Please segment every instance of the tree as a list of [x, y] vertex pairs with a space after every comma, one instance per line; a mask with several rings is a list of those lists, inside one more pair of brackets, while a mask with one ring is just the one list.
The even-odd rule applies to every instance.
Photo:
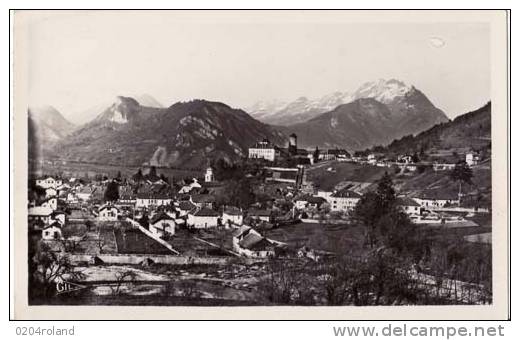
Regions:
[[84, 274], [75, 270], [68, 257], [62, 253], [53, 251], [48, 244], [44, 242], [40, 242], [33, 257], [30, 257], [30, 269], [29, 286], [30, 296], [33, 297], [49, 298], [54, 291], [56, 282], [66, 280], [72, 281], [82, 279]]
[[107, 186], [105, 191], [104, 196], [105, 201], [112, 202], [117, 201], [119, 198], [119, 185], [114, 181], [110, 182], [109, 182]]
[[456, 165], [454, 169], [450, 172], [450, 178], [454, 181], [458, 182], [459, 184], [459, 205], [460, 203], [460, 198], [462, 194], [462, 183], [472, 184], [472, 180], [473, 174], [472, 170], [465, 161], [461, 161], [456, 164]]
[[102, 254], [104, 251], [105, 247], [107, 244], [107, 243], [104, 238], [101, 237], [100, 233], [98, 233], [98, 236], [95, 242], [96, 245], [100, 254]]
[[156, 168], [155, 166], [151, 166], [148, 174], [148, 178], [152, 181], [156, 181], [159, 177], [158, 178]]
[[267, 274], [259, 283], [259, 287], [265, 298], [271, 303], [284, 305], [295, 304], [301, 305], [313, 303], [313, 296], [307, 275], [305, 275], [306, 267], [300, 267], [295, 263], [280, 260], [274, 258], [270, 258], [266, 265]]
[[91, 231], [92, 226], [94, 225], [92, 221], [90, 220], [86, 220], [85, 223], [85, 225], [87, 229], [87, 231]]
[[130, 270], [127, 270], [122, 272], [118, 272], [115, 274], [116, 280], [116, 284], [113, 286], [111, 286], [112, 294], [116, 295], [120, 295], [122, 293], [121, 288], [124, 283], [128, 283], [132, 284], [136, 281], [137, 275], [134, 271]]
[[386, 172], [378, 182], [376, 190], [365, 193], [358, 202], [351, 214], [352, 218], [365, 226], [365, 237], [366, 243], [371, 248], [378, 246], [384, 246], [392, 249], [397, 252], [414, 251], [415, 247], [412, 241], [416, 240], [414, 236], [416, 228], [411, 227], [411, 223], [407, 215], [401, 211], [397, 204], [396, 194], [393, 186], [391, 178]]
[[138, 221], [138, 223], [145, 228], [148, 228], [149, 226], [149, 221], [148, 214], [145, 212], [144, 211], [142, 216]]
[[86, 237], [86, 234], [82, 236], [71, 236], [67, 238], [62, 239], [62, 243], [64, 247], [66, 252], [73, 253], [77, 250]]
[[144, 177], [142, 173], [142, 170], [140, 169], [138, 169], [137, 173], [132, 176], [132, 178], [135, 182], [139, 183], [139, 182], [143, 181]]
[[221, 202], [219, 203], [233, 205], [241, 208], [246, 209], [253, 203], [255, 202], [255, 195], [252, 189], [251, 184], [249, 179], [244, 178], [237, 181], [235, 180], [227, 181], [225, 193], [226, 191], [227, 202]]
[[318, 162], [319, 160], [319, 159], [320, 152], [317, 145], [316, 148], [313, 154], [313, 159], [314, 163]]
[[376, 193], [379, 197], [381, 205], [385, 212], [395, 204], [396, 199], [396, 195], [390, 175], [386, 172], [379, 181], [377, 186]]

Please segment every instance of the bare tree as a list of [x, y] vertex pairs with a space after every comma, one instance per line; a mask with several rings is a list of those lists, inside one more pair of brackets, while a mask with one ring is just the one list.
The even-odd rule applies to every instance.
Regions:
[[102, 254], [107, 244], [103, 238], [98, 237], [95, 242], [100, 254]]
[[112, 294], [115, 295], [119, 295], [122, 293], [121, 289], [124, 283], [129, 283], [133, 284], [135, 282], [137, 275], [134, 271], [128, 270], [125, 271], [119, 272], [115, 274], [116, 278], [116, 282], [115, 286], [111, 286]]
[[64, 253], [53, 251], [48, 244], [44, 242], [40, 242], [37, 251], [31, 259], [30, 271], [30, 290], [43, 297], [48, 298], [55, 287], [56, 282], [67, 280], [71, 280], [71, 281], [83, 279], [85, 275], [76, 270], [74, 266], [71, 263], [69, 257], [64, 254]]
[[62, 239], [62, 243], [66, 252], [73, 253], [79, 248], [80, 244], [84, 241], [86, 236], [84, 235], [82, 236], [71, 236], [67, 238]]

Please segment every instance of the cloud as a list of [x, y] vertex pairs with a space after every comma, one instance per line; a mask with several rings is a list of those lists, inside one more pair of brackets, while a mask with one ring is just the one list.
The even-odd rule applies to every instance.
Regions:
[[445, 40], [439, 37], [430, 37], [429, 40], [430, 45], [435, 48], [441, 48], [445, 46], [446, 44]]

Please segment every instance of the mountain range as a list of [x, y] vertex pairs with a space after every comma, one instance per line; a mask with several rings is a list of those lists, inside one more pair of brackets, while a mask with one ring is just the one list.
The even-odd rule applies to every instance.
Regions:
[[29, 107], [28, 112], [28, 117], [30, 126], [33, 130], [32, 132], [38, 140], [42, 141], [42, 145], [49, 145], [63, 138], [69, 134], [74, 130], [75, 126], [63, 117], [63, 116], [57, 109], [52, 106], [39, 106], [37, 107]]
[[[203, 166], [210, 159], [222, 158], [231, 161], [246, 156], [248, 147], [257, 141], [266, 138], [281, 146], [286, 146], [288, 134], [297, 133], [299, 147], [313, 148], [317, 146], [321, 148], [341, 147], [350, 151], [361, 150], [377, 145], [383, 145], [407, 135], [419, 133], [437, 124], [450, 121], [445, 114], [439, 109], [418, 89], [397, 80], [381, 80], [374, 82], [366, 83], [352, 93], [336, 92], [313, 101], [302, 98], [288, 104], [280, 102], [258, 103], [251, 115], [242, 110], [232, 108], [224, 103], [202, 100], [176, 103], [166, 108], [149, 95], [132, 97], [119, 96], [112, 101], [95, 106], [89, 114], [93, 117], [86, 123], [75, 126], [67, 121], [56, 109], [49, 106], [46, 110], [29, 108], [29, 119], [33, 121], [37, 137], [45, 146], [45, 155], [66, 160], [112, 164], [140, 165], [147, 164], [162, 166], [195, 167]], [[284, 125], [274, 123], [282, 117], [292, 123]]]
[[[290, 103], [280, 101], [268, 102], [260, 102], [247, 109], [252, 116], [268, 124], [292, 127], [296, 124], [304, 123], [325, 113], [335, 110], [338, 106], [350, 103], [359, 99], [372, 98], [388, 106], [393, 115], [393, 124], [388, 132], [394, 137], [410, 133], [417, 133], [438, 123], [449, 120], [445, 113], [435, 107], [423, 93], [414, 87], [396, 79], [385, 80], [380, 79], [373, 82], [367, 82], [352, 92], [342, 92], [338, 91], [313, 100], [306, 97], [301, 97]], [[317, 144], [327, 146], [337, 142], [344, 144], [343, 140], [329, 139]], [[358, 147], [367, 144], [362, 139], [350, 143], [347, 147]], [[312, 146], [315, 137], [308, 141], [304, 141], [304, 146]], [[355, 124], [350, 129], [356, 129], [355, 122], [350, 122]], [[344, 134], [344, 130], [338, 134]], [[297, 125], [298, 130], [301, 125]]]
[[[450, 121], [445, 113], [434, 106], [428, 98], [418, 89], [397, 80], [392, 79], [366, 83], [351, 94], [337, 93], [322, 98], [314, 103], [325, 103], [322, 109], [318, 109], [319, 105], [315, 105], [303, 114], [312, 117], [306, 121], [280, 127], [281, 131], [287, 132], [291, 131], [298, 135], [300, 145], [304, 147], [341, 147], [351, 150], [360, 150], [378, 144], [384, 144], [408, 134], [415, 134], [440, 123]], [[345, 104], [340, 104], [331, 110], [316, 114], [317, 110], [328, 110], [329, 105], [335, 105], [343, 101], [349, 101]], [[286, 109], [280, 113], [286, 117], [299, 114], [294, 113], [288, 114]], [[285, 109], [295, 106], [288, 105]]]
[[432, 152], [432, 150], [446, 150], [465, 149], [469, 148], [475, 151], [491, 149], [491, 102], [488, 102], [479, 109], [460, 115], [450, 122], [441, 123], [415, 135], [407, 135], [395, 140], [386, 146], [385, 151], [402, 154], [410, 154], [423, 151]]
[[248, 147], [256, 140], [267, 138], [276, 143], [284, 143], [284, 136], [273, 128], [254, 119], [245, 112], [222, 103], [199, 100], [187, 102], [179, 102], [167, 108], [158, 108], [143, 106], [135, 98], [119, 96], [93, 120], [62, 139], [53, 147], [51, 155], [59, 158], [83, 162], [93, 162], [109, 164], [134, 165], [148, 164], [158, 166], [178, 166], [194, 168], [204, 166], [208, 159], [221, 158], [230, 161], [246, 156]]
[[[71, 120], [78, 126], [89, 122], [96, 118], [99, 114], [101, 112], [113, 103], [114, 99], [113, 98], [93, 105], [82, 111], [73, 113], [71, 116]], [[155, 108], [164, 108], [164, 106], [156, 99], [152, 96], [147, 93], [130, 96], [133, 98], [143, 106]]]

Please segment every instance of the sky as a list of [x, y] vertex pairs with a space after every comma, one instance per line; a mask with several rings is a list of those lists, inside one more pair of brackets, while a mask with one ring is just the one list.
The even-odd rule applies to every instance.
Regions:
[[451, 118], [482, 106], [490, 99], [490, 32], [488, 23], [467, 21], [411, 20], [374, 22], [373, 18], [365, 21], [355, 16], [332, 16], [326, 12], [316, 16], [282, 13], [176, 12], [133, 11], [55, 12], [34, 13], [28, 21], [28, 82], [30, 105], [53, 105], [70, 121], [78, 123], [84, 111], [121, 95], [150, 94], [166, 107], [178, 101], [201, 99], [221, 101], [233, 107], [246, 108], [261, 100], [293, 100], [301, 96], [316, 98], [337, 91], [352, 91], [367, 81], [395, 78], [415, 86]]

